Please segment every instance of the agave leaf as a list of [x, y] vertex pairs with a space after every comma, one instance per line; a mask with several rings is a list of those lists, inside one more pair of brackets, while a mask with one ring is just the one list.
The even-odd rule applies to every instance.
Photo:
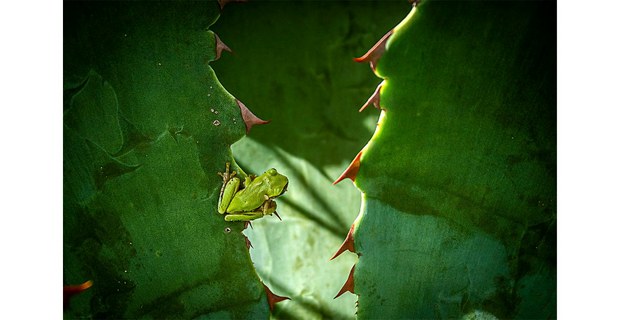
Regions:
[[121, 318], [221, 317], [242, 318], [267, 317], [269, 311], [264, 289], [253, 268], [242, 233], [243, 223], [226, 223], [216, 209], [222, 179], [217, 174], [227, 161], [233, 162], [229, 145], [244, 135], [245, 127], [236, 99], [221, 86], [209, 64], [217, 55], [215, 35], [206, 29], [219, 17], [220, 6], [215, 2], [67, 2], [65, 7], [64, 214], [64, 285], [92, 280], [92, 287], [71, 299], [66, 317]]
[[556, 239], [555, 49], [554, 3], [544, 2], [456, 2], [426, 1], [396, 27], [376, 68], [377, 75], [385, 79], [381, 92], [380, 106], [383, 110], [376, 132], [363, 152], [355, 182], [364, 194], [363, 207], [354, 227], [355, 250], [361, 257], [355, 267], [354, 292], [359, 295], [358, 318], [451, 318], [472, 317], [479, 314], [492, 318], [554, 318], [556, 305]]
[[223, 57], [214, 67], [222, 83], [229, 90], [239, 96], [256, 112], [271, 120], [273, 125], [260, 127], [251, 133], [252, 139], [269, 147], [276, 147], [296, 156], [306, 159], [317, 168], [332, 165], [344, 166], [370, 138], [378, 116], [364, 113], [362, 121], [357, 110], [351, 110], [350, 105], [361, 105], [367, 97], [367, 91], [373, 89], [380, 81], [368, 76], [368, 66], [351, 63], [353, 57], [375, 38], [382, 36], [385, 30], [394, 26], [394, 21], [405, 17], [409, 6], [406, 1], [355, 1], [351, 2], [321, 1], [251, 1], [242, 5], [233, 5], [226, 8], [226, 17], [213, 26], [213, 30], [223, 38], [234, 50], [234, 55]]

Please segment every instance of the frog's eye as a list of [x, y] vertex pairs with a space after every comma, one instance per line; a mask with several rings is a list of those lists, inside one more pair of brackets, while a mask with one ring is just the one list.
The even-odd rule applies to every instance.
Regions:
[[275, 168], [272, 168], [268, 170], [267, 173], [272, 176], [276, 176], [278, 174]]

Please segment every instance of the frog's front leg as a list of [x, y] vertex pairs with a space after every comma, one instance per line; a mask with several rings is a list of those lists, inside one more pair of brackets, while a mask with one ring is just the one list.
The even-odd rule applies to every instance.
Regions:
[[265, 215], [270, 214], [268, 215], [274, 214], [281, 222], [282, 220], [281, 218], [276, 211], [277, 205], [275, 201], [271, 200], [270, 200], [266, 202], [263, 207], [263, 211]]
[[262, 204], [262, 209], [263, 215], [270, 215], [275, 212], [277, 206], [275, 201], [272, 200], [267, 197], [267, 199], [263, 205]]

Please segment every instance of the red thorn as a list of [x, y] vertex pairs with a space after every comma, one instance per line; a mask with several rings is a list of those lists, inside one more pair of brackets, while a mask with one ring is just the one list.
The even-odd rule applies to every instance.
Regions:
[[92, 286], [93, 285], [93, 281], [89, 280], [81, 284], [77, 285], [73, 285], [63, 286], [63, 307], [66, 309], [69, 305], [70, 300], [73, 296], [82, 292], [86, 290]]
[[348, 291], [354, 294], [354, 275], [355, 265], [354, 265], [351, 270], [347, 279], [345, 283], [341, 289], [338, 293], [334, 298], [335, 299], [337, 298], [344, 293]]
[[246, 229], [248, 226], [249, 225], [252, 230], [253, 228], [253, 227], [250, 221], [246, 221], [244, 225], [244, 229]]
[[355, 181], [356, 176], [359, 170], [360, 164], [360, 160], [363, 151], [360, 151], [356, 156], [349, 166], [345, 170], [337, 180], [333, 182], [333, 186], [346, 178], [348, 178], [352, 181]]
[[274, 305], [279, 302], [285, 300], [290, 300], [290, 298], [288, 297], [279, 296], [275, 294], [264, 284], [263, 284], [267, 297], [267, 298], [269, 305], [271, 311], [273, 311]]
[[249, 251], [250, 248], [254, 248], [253, 247], [248, 237], [247, 236], [243, 236], [245, 237], [246, 246]]
[[380, 92], [383, 85], [383, 82], [378, 85], [376, 89], [371, 96], [366, 102], [358, 111], [361, 112], [368, 106], [372, 103], [379, 111], [381, 109], [380, 102]]
[[353, 233], [355, 228], [355, 224], [352, 224], [348, 233], [344, 241], [340, 247], [337, 251], [329, 260], [332, 260], [337, 257], [342, 253], [347, 250], [351, 252], [355, 253], [354, 242]]
[[393, 33], [393, 28], [383, 36], [368, 52], [361, 57], [352, 59], [357, 62], [369, 62], [372, 70], [375, 71], [379, 59], [385, 51], [387, 41]]
[[246, 127], [246, 134], [249, 134], [250, 130], [254, 125], [258, 125], [265, 124], [269, 123], [271, 121], [266, 121], [259, 118], [252, 113], [240, 100], [236, 99], [236, 101], [241, 111], [241, 114]]
[[223, 9], [226, 4], [232, 2], [247, 2], [247, 0], [217, 0], [221, 9]]
[[216, 48], [216, 55], [214, 61], [219, 59], [221, 55], [222, 51], [226, 50], [227, 51], [232, 53], [232, 50], [222, 41], [221, 40], [218, 35], [214, 33], [215, 37], [216, 45], [215, 50]]

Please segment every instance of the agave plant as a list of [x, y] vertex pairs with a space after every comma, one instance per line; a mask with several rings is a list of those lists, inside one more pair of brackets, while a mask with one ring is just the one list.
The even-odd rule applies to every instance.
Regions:
[[[449, 2], [430, 1], [288, 2], [256, 1], [233, 5], [223, 2], [65, 2], [64, 109], [64, 277], [67, 317], [118, 318], [384, 318], [555, 318], [556, 250], [555, 47], [554, 4], [546, 2]], [[228, 222], [218, 208], [226, 162], [242, 180], [272, 168], [288, 178], [288, 193], [275, 200], [282, 221], [271, 215], [248, 222]], [[240, 99], [271, 124], [255, 116]]]

